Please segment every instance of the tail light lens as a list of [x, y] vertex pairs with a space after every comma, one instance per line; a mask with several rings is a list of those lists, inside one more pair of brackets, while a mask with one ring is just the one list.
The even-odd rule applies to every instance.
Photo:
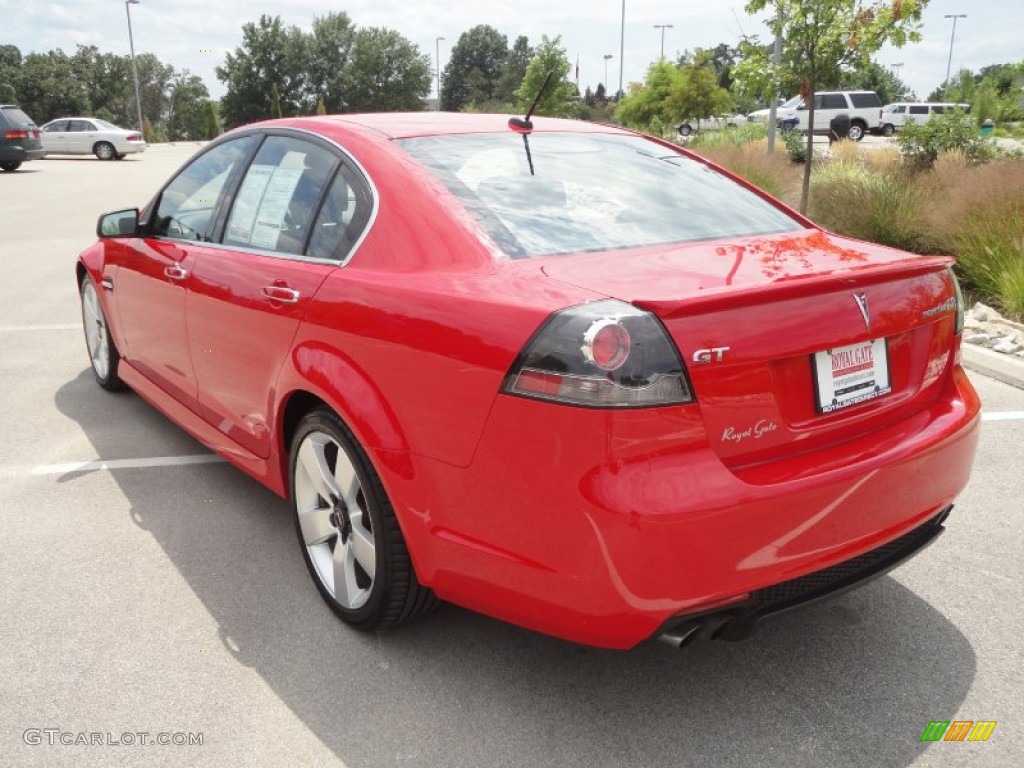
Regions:
[[136, 134], [129, 134], [127, 137], [127, 141], [142, 141], [143, 138], [141, 134], [134, 133]]
[[5, 139], [26, 139], [30, 137], [30, 132], [27, 130], [8, 130], [4, 135]]
[[965, 304], [961, 288], [957, 277], [952, 267], [947, 267], [948, 271], [954, 287], [956, 302], [956, 316], [955, 331], [957, 335], [961, 334], [964, 329], [965, 315]]
[[606, 300], [563, 310], [552, 315], [534, 336], [514, 363], [503, 384], [502, 391], [511, 394], [569, 404], [596, 407], [646, 407], [693, 402], [692, 392], [679, 354], [664, 328], [654, 315], [617, 300]]

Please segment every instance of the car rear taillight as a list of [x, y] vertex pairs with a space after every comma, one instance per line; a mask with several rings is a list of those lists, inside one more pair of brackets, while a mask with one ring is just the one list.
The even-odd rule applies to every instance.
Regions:
[[965, 322], [965, 305], [963, 296], [958, 279], [952, 267], [947, 267], [948, 271], [954, 287], [956, 302], [956, 310], [955, 333], [959, 335], [963, 331]]
[[26, 130], [8, 130], [4, 135], [4, 139], [25, 139], [30, 138], [30, 131]]
[[533, 337], [507, 374], [502, 387], [504, 393], [576, 405], [600, 407], [645, 407], [694, 402], [694, 398], [679, 354], [664, 328], [653, 314], [616, 300], [605, 300], [566, 309], [553, 314]]
[[142, 141], [143, 139], [141, 134], [136, 133], [134, 134], [129, 134], [127, 137], [127, 141]]

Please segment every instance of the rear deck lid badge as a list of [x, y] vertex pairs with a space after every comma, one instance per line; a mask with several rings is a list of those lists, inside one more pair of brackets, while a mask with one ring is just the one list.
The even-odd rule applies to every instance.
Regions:
[[870, 330], [870, 315], [867, 296], [863, 293], [854, 293], [853, 297], [860, 311], [864, 321], [866, 329]]

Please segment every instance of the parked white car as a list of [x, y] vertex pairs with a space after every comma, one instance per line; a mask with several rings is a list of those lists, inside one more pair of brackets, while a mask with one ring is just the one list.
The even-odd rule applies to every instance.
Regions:
[[67, 154], [93, 154], [101, 160], [121, 159], [128, 154], [144, 152], [147, 146], [141, 133], [121, 128], [102, 119], [75, 117], [57, 119], [47, 123], [41, 128], [43, 145], [48, 155]]
[[699, 120], [684, 120], [676, 126], [677, 133], [682, 137], [687, 137], [698, 131], [719, 130], [726, 128], [733, 128], [748, 122], [747, 116], [738, 114], [730, 114], [703, 118]]
[[890, 136], [909, 122], [920, 123], [928, 122], [932, 116], [957, 109], [961, 110], [966, 114], [970, 113], [971, 105], [963, 103], [898, 102], [884, 106], [880, 112], [880, 124], [877, 130], [884, 136]]
[[[880, 125], [881, 100], [875, 91], [821, 91], [814, 94], [815, 123], [814, 134], [828, 134], [832, 118], [842, 113], [849, 114], [851, 121], [849, 138], [859, 142], [866, 133], [875, 131]], [[777, 108], [776, 115], [777, 123], [781, 125], [792, 125], [796, 130], [807, 131], [809, 111], [802, 97], [796, 96]], [[767, 122], [769, 110], [765, 109], [751, 113], [750, 118]]]

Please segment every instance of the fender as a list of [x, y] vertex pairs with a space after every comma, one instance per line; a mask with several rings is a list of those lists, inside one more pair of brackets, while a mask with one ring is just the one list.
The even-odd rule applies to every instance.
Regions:
[[76, 286], [80, 284], [82, 277], [88, 273], [97, 288], [97, 294], [107, 321], [107, 326], [119, 354], [123, 357], [126, 349], [126, 341], [123, 334], [115, 300], [110, 289], [104, 289], [103, 284], [104, 278], [114, 281], [116, 274], [116, 266], [107, 263], [105, 257], [105, 246], [103, 242], [95, 242], [81, 253], [76, 264]]

